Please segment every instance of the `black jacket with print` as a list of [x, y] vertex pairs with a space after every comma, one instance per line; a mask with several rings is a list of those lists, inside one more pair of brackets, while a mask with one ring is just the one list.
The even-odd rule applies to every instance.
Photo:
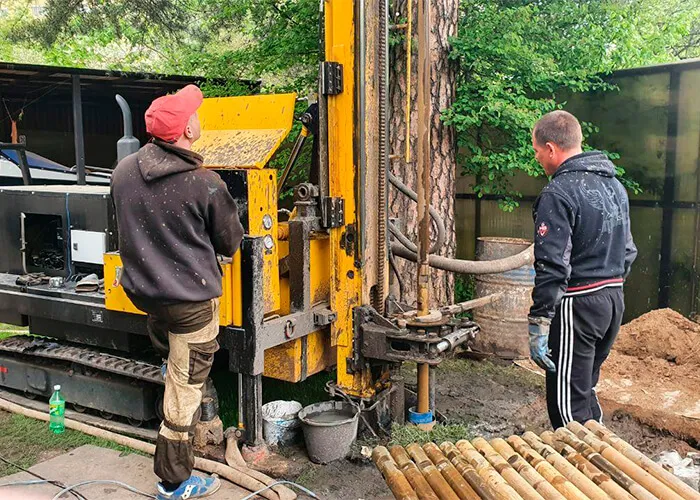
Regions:
[[561, 165], [541, 193], [534, 206], [533, 213], [535, 224], [535, 287], [532, 295], [534, 303], [529, 316], [553, 318], [564, 293], [573, 289], [588, 289], [609, 284], [620, 285], [629, 272], [637, 253], [630, 230], [628, 195], [623, 186], [615, 177], [615, 166], [603, 153], [595, 151], [580, 154], [570, 158]]
[[155, 139], [121, 161], [113, 172], [111, 186], [119, 233], [119, 250], [124, 266], [121, 283], [129, 296], [165, 304], [206, 301], [222, 295], [222, 275], [216, 254], [230, 257], [237, 251], [244, 235], [244, 231], [238, 216], [237, 207], [226, 186], [218, 174], [202, 166], [202, 157], [196, 153]]

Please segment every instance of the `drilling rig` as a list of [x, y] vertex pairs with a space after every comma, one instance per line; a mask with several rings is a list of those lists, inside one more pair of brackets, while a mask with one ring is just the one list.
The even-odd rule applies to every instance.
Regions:
[[[389, 172], [389, 139], [388, 2], [384, 0], [321, 0], [321, 55], [315, 111], [302, 115], [303, 129], [281, 178], [269, 162], [291, 131], [297, 99], [295, 93], [206, 99], [199, 111], [203, 134], [194, 149], [204, 156], [205, 167], [217, 171], [236, 200], [246, 235], [239, 251], [230, 259], [221, 258], [223, 289], [219, 342], [232, 382], [238, 382], [240, 428], [247, 443], [262, 444], [262, 377], [297, 383], [324, 370], [335, 369], [336, 378], [329, 387], [332, 394], [349, 398], [373, 416], [365, 420], [382, 427], [406, 417], [404, 390], [398, 370], [403, 362], [418, 363], [418, 405], [408, 410], [409, 421], [429, 427], [435, 420], [430, 398], [431, 368], [478, 334], [480, 326], [458, 314], [500, 298], [492, 296], [430, 310], [430, 266], [479, 273], [503, 272], [532, 262], [531, 250], [500, 261], [468, 262], [430, 255], [444, 241], [444, 224], [429, 203], [431, 187], [429, 1], [417, 0], [418, 90], [418, 139], [414, 163], [405, 167], [418, 169], [418, 185], [415, 193]], [[66, 400], [76, 406], [127, 418], [132, 422], [157, 421], [163, 386], [159, 361], [150, 356], [145, 315], [130, 302], [120, 285], [122, 266], [117, 243], [118, 230], [108, 186], [36, 186], [28, 175], [23, 186], [0, 188], [0, 234], [5, 246], [0, 258], [0, 321], [28, 327], [35, 336], [13, 337], [0, 342], [0, 386], [48, 398], [53, 384], [61, 383]], [[313, 135], [314, 152], [309, 179], [294, 186], [294, 210], [279, 210], [279, 193], [306, 136]], [[417, 262], [418, 305], [409, 307], [390, 294], [391, 265], [394, 255]], [[388, 192], [391, 187], [416, 201], [420, 239], [411, 242], [388, 217]], [[94, 273], [98, 279], [95, 288], [82, 291], [74, 277]]]

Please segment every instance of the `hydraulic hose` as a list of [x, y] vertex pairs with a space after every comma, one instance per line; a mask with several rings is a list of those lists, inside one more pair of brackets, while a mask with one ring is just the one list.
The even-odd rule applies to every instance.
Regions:
[[[509, 271], [533, 263], [534, 259], [534, 245], [532, 245], [525, 250], [515, 255], [506, 258], [488, 261], [473, 261], [449, 258], [437, 255], [429, 255], [429, 265], [435, 268], [461, 274], [494, 274]], [[418, 260], [416, 253], [413, 252], [399, 243], [394, 242], [390, 248], [395, 255], [414, 262]]]
[[[417, 246], [393, 224], [389, 222], [389, 229], [390, 231], [402, 245], [414, 253], [417, 253]], [[430, 251], [431, 253], [435, 250], [431, 247]]]
[[[444, 244], [446, 231], [444, 223], [439, 213], [431, 206], [429, 210], [431, 217], [435, 223], [437, 231], [436, 240], [429, 251], [432, 253], [440, 248]], [[391, 172], [387, 170], [387, 176], [392, 185], [403, 194], [415, 202], [418, 200], [417, 193], [412, 190], [402, 182]]]
[[390, 251], [388, 253], [388, 259], [391, 267], [393, 271], [398, 284], [399, 290], [399, 302], [403, 302], [404, 293], [405, 287], [404, 283], [397, 266], [393, 253]]

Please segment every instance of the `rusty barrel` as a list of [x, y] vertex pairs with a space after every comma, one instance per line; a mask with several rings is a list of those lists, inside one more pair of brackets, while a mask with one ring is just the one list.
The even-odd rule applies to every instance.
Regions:
[[[535, 274], [533, 266], [530, 264], [514, 270], [498, 274], [476, 275], [476, 298], [505, 291], [504, 298], [486, 306], [474, 309], [474, 319], [481, 328], [472, 349], [481, 353], [493, 355], [506, 359], [517, 359], [529, 357], [527, 316], [532, 302], [531, 297]], [[495, 237], [480, 237], [477, 241], [476, 255], [478, 260], [495, 260], [515, 255], [528, 248], [532, 243], [524, 239]]]

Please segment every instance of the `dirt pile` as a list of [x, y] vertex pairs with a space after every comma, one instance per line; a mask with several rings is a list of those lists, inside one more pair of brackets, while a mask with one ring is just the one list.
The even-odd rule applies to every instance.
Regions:
[[700, 325], [686, 318], [680, 314], [670, 309], [662, 309], [652, 311], [630, 322], [622, 327], [614, 347], [618, 353], [637, 357], [641, 359], [652, 357], [662, 359], [680, 365], [685, 364], [700, 365]]
[[691, 321], [671, 309], [663, 309], [650, 312], [623, 326], [609, 358], [603, 365], [597, 392], [605, 410], [609, 412], [626, 411], [640, 422], [664, 431], [684, 440], [700, 441], [700, 340], [700, 324]]

